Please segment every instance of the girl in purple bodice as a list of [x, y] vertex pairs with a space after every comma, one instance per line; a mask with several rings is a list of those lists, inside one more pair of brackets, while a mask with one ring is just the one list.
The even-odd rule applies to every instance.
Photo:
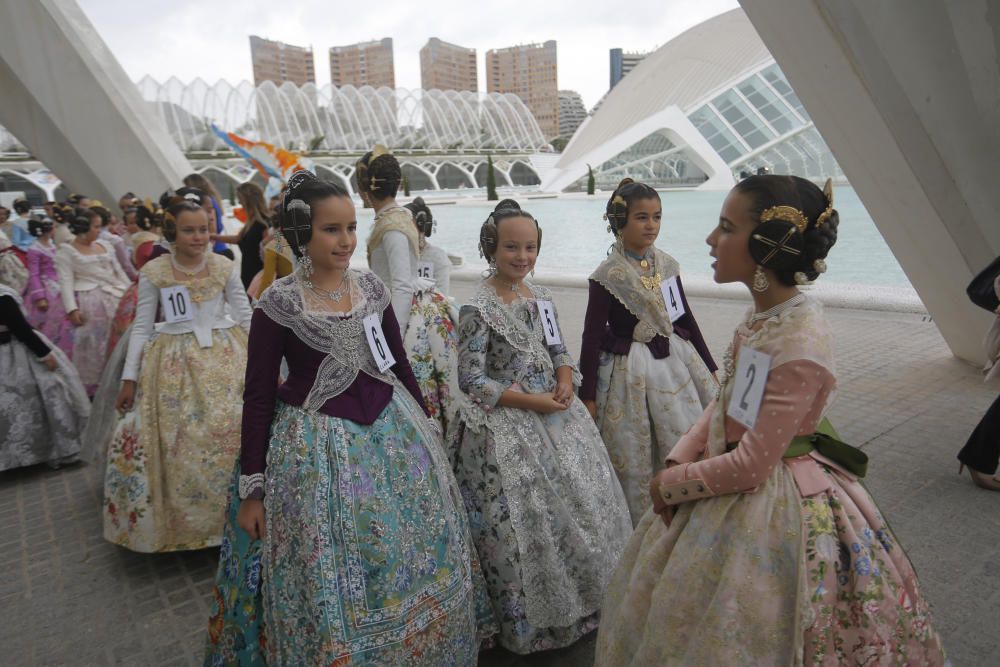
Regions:
[[29, 277], [25, 295], [27, 320], [33, 328], [40, 331], [71, 358], [73, 347], [73, 326], [68, 318], [60, 296], [59, 279], [55, 264], [56, 246], [52, 239], [54, 226], [51, 220], [38, 221], [29, 220], [29, 231], [36, 239], [27, 252], [27, 264], [29, 271]]

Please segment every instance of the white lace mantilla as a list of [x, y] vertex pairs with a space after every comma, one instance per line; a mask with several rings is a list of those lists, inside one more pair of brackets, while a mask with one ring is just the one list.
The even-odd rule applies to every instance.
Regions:
[[306, 410], [316, 412], [330, 399], [345, 391], [361, 372], [392, 385], [395, 376], [388, 372], [380, 372], [368, 346], [362, 320], [370, 314], [378, 314], [380, 318], [390, 300], [390, 295], [384, 284], [374, 274], [351, 269], [349, 273], [352, 286], [363, 298], [346, 317], [322, 311], [306, 309], [302, 284], [297, 272], [275, 281], [262, 297], [258, 305], [272, 320], [292, 330], [301, 340], [314, 349], [326, 355], [317, 372], [313, 385], [302, 406]]

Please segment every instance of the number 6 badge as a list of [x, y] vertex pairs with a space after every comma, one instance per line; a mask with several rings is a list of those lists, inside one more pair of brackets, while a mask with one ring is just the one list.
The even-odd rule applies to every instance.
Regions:
[[367, 340], [374, 359], [379, 371], [384, 372], [397, 362], [394, 358], [385, 338], [380, 319], [377, 313], [373, 313], [363, 318], [363, 324]]
[[760, 408], [771, 361], [771, 356], [743, 345], [740, 349], [734, 374], [735, 382], [726, 414], [750, 430], [754, 427]]

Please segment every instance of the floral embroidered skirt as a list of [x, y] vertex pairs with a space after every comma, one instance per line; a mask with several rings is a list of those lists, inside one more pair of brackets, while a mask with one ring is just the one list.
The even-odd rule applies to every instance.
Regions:
[[108, 339], [110, 334], [112, 321], [119, 301], [118, 297], [99, 288], [90, 290], [76, 293], [76, 298], [79, 309], [85, 320], [83, 325], [75, 329], [74, 336], [73, 360], [76, 365], [83, 383], [89, 395], [94, 396], [108, 355]]
[[668, 529], [651, 510], [642, 517], [608, 589], [594, 663], [612, 667], [620, 665], [943, 665], [945, 659], [938, 635], [931, 626], [928, 605], [921, 595], [913, 568], [864, 486], [824, 466], [833, 484], [828, 491], [803, 499], [785, 465], [779, 465], [755, 493], [721, 495], [681, 505]]
[[247, 353], [247, 333], [240, 327], [213, 330], [213, 347], [201, 348], [193, 333], [155, 336], [144, 348], [134, 408], [118, 420], [107, 453], [103, 509], [105, 539], [138, 552], [156, 552], [196, 549], [221, 544], [225, 493], [233, 461], [240, 449], [242, 399]]
[[107, 348], [108, 355], [110, 356], [114, 350], [117, 343], [134, 320], [137, 305], [138, 287], [138, 283], [132, 283], [126, 290], [118, 303], [111, 325]]
[[695, 423], [714, 396], [716, 385], [708, 369], [692, 344], [673, 333], [670, 337], [670, 355], [662, 359], [654, 359], [645, 343], [633, 342], [627, 355], [614, 355], [602, 351], [598, 368], [597, 397], [598, 426], [628, 503], [633, 525], [637, 523], [651, 504], [649, 485], [652, 475], [663, 467], [666, 457], [683, 434]]
[[411, 366], [429, 412], [440, 424], [444, 433], [448, 433], [448, 425], [454, 418], [457, 407], [454, 399], [460, 392], [458, 384], [458, 336], [455, 330], [456, 314], [449, 300], [437, 290], [417, 293], [413, 298], [409, 321], [404, 339], [404, 344]]
[[53, 467], [75, 460], [81, 451], [80, 432], [84, 427], [90, 411], [90, 403], [75, 367], [65, 354], [40, 333], [39, 337], [49, 344], [58, 364], [57, 371], [51, 371], [22, 343], [16, 339], [0, 345], [0, 444], [0, 471], [46, 462]]
[[[372, 425], [363, 425], [278, 403], [268, 452], [265, 505], [266, 540], [252, 544], [237, 526], [228, 527], [221, 552], [206, 664], [255, 664], [264, 650], [268, 665], [475, 665], [481, 638], [493, 633], [492, 617], [458, 491], [440, 442], [426, 442], [413, 420], [426, 418], [414, 402], [395, 398]], [[259, 586], [256, 577], [258, 548], [263, 567]], [[231, 501], [230, 518], [235, 518], [235, 504]]]
[[632, 530], [626, 503], [595, 425], [582, 403], [575, 397], [568, 410], [544, 415], [530, 411], [496, 406], [481, 425], [471, 425], [481, 407], [465, 408], [467, 419], [452, 435], [457, 439], [456, 471], [492, 601], [500, 626], [499, 644], [510, 651], [522, 654], [568, 646], [597, 627], [600, 607], [608, 582]]
[[33, 300], [25, 297], [25, 316], [31, 327], [42, 333], [72, 360], [75, 328], [68, 318], [61, 296], [58, 282], [54, 280], [43, 280], [45, 293], [44, 297], [48, 305], [46, 310], [39, 309]]

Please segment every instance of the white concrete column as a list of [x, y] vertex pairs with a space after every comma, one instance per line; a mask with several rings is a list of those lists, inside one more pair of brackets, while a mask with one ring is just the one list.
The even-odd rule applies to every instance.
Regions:
[[[86, 16], [73, 0], [0, 0], [0, 90], [4, 91], [0, 109], [0, 123], [9, 130], [72, 191], [83, 193], [112, 205], [123, 192], [132, 191], [155, 197], [169, 186], [177, 186], [183, 176], [191, 171], [190, 164], [151, 110]], [[157, 46], [167, 52], [170, 44], [162, 43]]]
[[[963, 0], [957, 3], [932, 0], [740, 0], [745, 11], [787, 77], [929, 311], [954, 354], [969, 361], [982, 362], [981, 340], [990, 322], [990, 315], [972, 305], [963, 293], [968, 281], [1000, 253], [1000, 14], [996, 0]], [[851, 235], [851, 228], [841, 227], [840, 234]], [[838, 261], [835, 247], [830, 262]]]

